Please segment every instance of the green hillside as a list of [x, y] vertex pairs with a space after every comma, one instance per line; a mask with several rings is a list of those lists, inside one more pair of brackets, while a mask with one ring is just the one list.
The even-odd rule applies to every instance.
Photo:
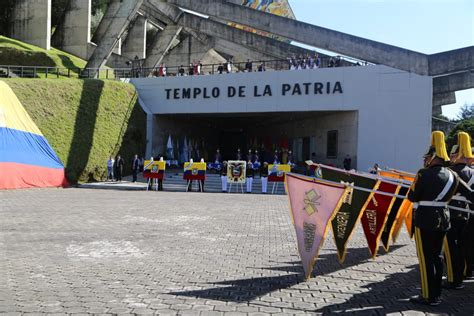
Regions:
[[68, 179], [72, 182], [81, 182], [98, 180], [106, 178], [106, 164], [109, 156], [119, 153], [124, 157], [127, 163], [125, 172], [129, 172], [128, 163], [135, 153], [143, 155], [145, 149], [146, 125], [145, 115], [138, 104], [133, 85], [110, 80], [102, 80], [88, 79], [84, 80], [74, 79], [65, 80], [49, 79], [40, 80], [30, 79], [3, 79], [9, 84], [33, 119], [58, 155], [65, 166]]
[[11, 65], [34, 66], [44, 66], [68, 68], [81, 68], [85, 67], [86, 63], [84, 60], [72, 55], [53, 48], [46, 50], [39, 47], [22, 42], [17, 40], [2, 36], [0, 36], [0, 65]]
[[[73, 55], [67, 53], [54, 48], [48, 50], [13, 39], [4, 36], [0, 36], [0, 67], [9, 65], [14, 66], [35, 66], [59, 68], [59, 77], [62, 78], [69, 76], [74, 77], [78, 77], [80, 70], [86, 66], [86, 61]], [[46, 78], [46, 73], [45, 69], [38, 69], [36, 72], [36, 78]], [[57, 78], [57, 69], [48, 69], [48, 77]], [[30, 69], [27, 73], [30, 77], [34, 77], [34, 72]], [[109, 71], [109, 77], [113, 79], [113, 71]], [[100, 77], [105, 78], [106, 74], [101, 72]], [[19, 74], [19, 70], [15, 70]]]

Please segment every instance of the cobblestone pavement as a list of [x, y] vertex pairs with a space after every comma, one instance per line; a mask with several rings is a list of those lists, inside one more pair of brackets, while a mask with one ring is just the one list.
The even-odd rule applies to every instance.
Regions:
[[0, 313], [14, 314], [29, 313], [111, 314], [216, 315], [268, 315], [352, 313], [362, 315], [391, 313], [409, 315], [428, 313], [474, 314], [474, 283], [468, 283], [463, 291], [443, 291], [445, 304], [436, 308], [416, 306], [407, 301], [409, 297], [418, 294], [419, 278], [414, 243], [409, 240], [405, 232], [387, 255], [383, 253], [374, 260], [370, 260], [361, 228], [354, 235], [345, 265], [338, 264], [332, 237], [328, 237], [314, 271], [315, 278], [302, 282], [302, 270], [296, 248], [295, 236], [289, 215], [287, 196], [244, 195], [69, 189], [38, 190], [0, 191]]

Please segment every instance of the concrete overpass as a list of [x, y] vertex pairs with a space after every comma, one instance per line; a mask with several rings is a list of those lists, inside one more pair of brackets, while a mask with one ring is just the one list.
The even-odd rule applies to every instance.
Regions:
[[[240, 1], [210, 0], [111, 0], [97, 31], [91, 41], [90, 36], [90, 0], [70, 0], [70, 7], [53, 38], [53, 44], [59, 45], [65, 50], [88, 60], [87, 68], [101, 68], [112, 56], [122, 64], [139, 50], [133, 46], [145, 47], [146, 41], [153, 43], [148, 52], [140, 55], [146, 57], [145, 66], [153, 67], [163, 61], [186, 63], [192, 56], [185, 57], [185, 46], [190, 53], [194, 48], [196, 61], [210, 51], [217, 60], [223, 59], [217, 52], [240, 59], [248, 56], [253, 59], [283, 58], [293, 55], [306, 54], [310, 51], [297, 46], [230, 27], [225, 23], [234, 22], [290, 39], [294, 41], [373, 63], [386, 65], [398, 69], [414, 73], [433, 77], [433, 107], [435, 113], [440, 112], [440, 106], [455, 101], [454, 91], [474, 88], [472, 77], [474, 66], [474, 46], [428, 55], [314, 25], [266, 13], [236, 4]], [[14, 12], [14, 37], [49, 48], [48, 22], [50, 18], [51, 0], [37, 0], [30, 4], [24, 0], [17, 2]], [[147, 39], [144, 30], [146, 19], [153, 22], [161, 30], [154, 39]], [[38, 7], [47, 14], [30, 17], [28, 12]], [[210, 17], [207, 18], [184, 12], [182, 7]], [[113, 53], [120, 53], [124, 41], [129, 46], [122, 57]], [[136, 22], [138, 12], [142, 16], [140, 24]], [[141, 34], [137, 40], [131, 40], [137, 34]], [[42, 32], [31, 32], [34, 28]], [[177, 58], [170, 58], [175, 53]]]

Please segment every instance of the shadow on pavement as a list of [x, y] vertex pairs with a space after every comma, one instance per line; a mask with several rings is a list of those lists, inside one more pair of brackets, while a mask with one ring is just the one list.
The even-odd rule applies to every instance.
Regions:
[[[224, 301], [230, 301], [241, 302], [250, 301], [267, 294], [279, 290], [289, 288], [297, 284], [304, 282], [303, 277], [303, 268], [298, 260], [293, 262], [284, 262], [285, 266], [259, 267], [248, 267], [248, 269], [260, 269], [291, 272], [295, 273], [281, 276], [252, 278], [237, 280], [233, 280], [210, 283], [213, 285], [221, 285], [218, 287], [208, 289], [167, 293], [173, 295], [201, 298]], [[320, 255], [313, 272], [313, 276], [324, 275], [362, 263], [367, 261], [369, 256], [367, 248], [356, 248], [348, 250], [347, 261], [342, 265], [337, 262], [337, 253], [333, 253]], [[391, 249], [394, 250], [404, 246], [396, 245]]]
[[[319, 255], [313, 270], [312, 277], [315, 277], [328, 274], [366, 262], [371, 259], [367, 248], [363, 247], [364, 248], [348, 248], [345, 262], [342, 264], [339, 263], [336, 252]], [[283, 266], [262, 267], [257, 269], [292, 272], [303, 275], [303, 268], [300, 261], [298, 260], [291, 262], [276, 262], [280, 264], [286, 264]], [[377, 256], [377, 258], [382, 257], [396, 250], [405, 246], [406, 245], [392, 245], [389, 252], [387, 253], [380, 252]]]
[[287, 275], [271, 277], [265, 277], [226, 281], [211, 283], [215, 285], [223, 285], [219, 287], [201, 290], [167, 293], [173, 295], [184, 296], [208, 299], [224, 301], [245, 302], [253, 300], [268, 293], [282, 289], [288, 288], [303, 281], [300, 274], [290, 274], [292, 275]]
[[389, 313], [397, 313], [407, 311], [417, 311], [427, 313], [465, 315], [473, 315], [474, 311], [474, 283], [467, 284], [464, 290], [453, 291], [443, 290], [442, 294], [443, 300], [443, 304], [439, 306], [435, 307], [414, 304], [409, 302], [409, 298], [420, 293], [420, 278], [418, 269], [418, 265], [412, 265], [410, 272], [388, 274], [385, 280], [367, 284], [361, 287], [369, 290], [363, 293], [355, 294], [349, 299], [343, 303], [326, 306], [313, 312], [325, 315], [333, 314], [370, 315], [374, 314], [381, 315], [385, 315]]

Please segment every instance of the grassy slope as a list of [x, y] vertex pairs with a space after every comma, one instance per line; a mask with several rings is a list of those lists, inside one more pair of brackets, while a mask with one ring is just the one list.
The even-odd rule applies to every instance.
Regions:
[[[79, 69], [83, 69], [86, 65], [86, 61], [73, 55], [67, 53], [53, 48], [46, 50], [39, 47], [6, 37], [0, 35], [0, 65], [27, 66], [33, 66], [54, 67], [71, 69], [70, 76], [77, 77], [79, 73]], [[42, 78], [46, 77], [45, 70], [39, 69], [36, 76]], [[69, 75], [66, 69], [60, 69], [60, 77]], [[55, 70], [51, 70], [49, 76], [56, 77], [56, 73]], [[109, 71], [109, 77], [113, 79], [113, 72]], [[99, 77], [105, 78], [105, 73], [101, 73]]]
[[71, 79], [67, 80], [47, 79], [42, 80], [34, 79], [4, 79], [12, 88], [34, 121], [48, 140], [66, 167], [68, 179], [72, 182], [98, 180], [103, 178], [106, 173], [106, 163], [109, 156], [119, 153], [127, 160], [126, 171], [128, 171], [128, 162], [135, 153], [140, 154], [144, 153], [145, 135], [145, 115], [136, 101], [135, 91], [132, 85], [109, 80], [104, 81], [91, 79], [85, 80]]
[[13, 39], [2, 36], [0, 36], [0, 65], [46, 66], [68, 68], [81, 68], [85, 67], [86, 63], [84, 60], [72, 55], [53, 48], [48, 51], [36, 46], [32, 45]]

